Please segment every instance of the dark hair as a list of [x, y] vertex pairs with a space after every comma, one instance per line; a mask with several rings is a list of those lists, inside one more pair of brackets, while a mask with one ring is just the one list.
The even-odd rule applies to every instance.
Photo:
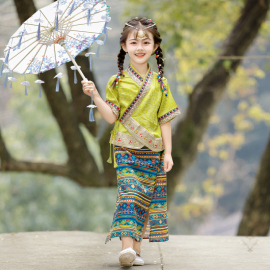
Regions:
[[[146, 29], [144, 28], [154, 24], [153, 22], [145, 17], [136, 17], [126, 23], [131, 24], [133, 27], [129, 26], [125, 24], [125, 28], [124, 26], [123, 31], [121, 34], [120, 41], [120, 47], [123, 43], [125, 44], [128, 36], [131, 31], [135, 30], [135, 36], [137, 39], [138, 31], [141, 29]], [[163, 75], [163, 71], [164, 65], [162, 49], [161, 50], [160, 45], [162, 40], [155, 24], [153, 27], [149, 27], [145, 32], [146, 36], [149, 38], [148, 34], [147, 36], [147, 31], [151, 32], [153, 35], [154, 40], [154, 44], [159, 44], [158, 48], [156, 50], [153, 54], [155, 54], [159, 71], [159, 76], [160, 86], [162, 89], [163, 83], [162, 84]], [[113, 88], [116, 86], [116, 82], [120, 79], [120, 76], [125, 76], [123, 73], [124, 62], [126, 53], [121, 46], [120, 52], [118, 54], [118, 60], [117, 62], [119, 71], [116, 78], [111, 85]]]

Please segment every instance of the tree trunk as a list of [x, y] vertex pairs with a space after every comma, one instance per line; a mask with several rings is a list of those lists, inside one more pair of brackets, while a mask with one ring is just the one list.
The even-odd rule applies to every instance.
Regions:
[[270, 226], [270, 165], [270, 136], [268, 140], [267, 146], [261, 159], [260, 166], [256, 176], [256, 180], [252, 190], [248, 197], [245, 204], [243, 216], [240, 224], [238, 230], [237, 235], [262, 236], [267, 236]]

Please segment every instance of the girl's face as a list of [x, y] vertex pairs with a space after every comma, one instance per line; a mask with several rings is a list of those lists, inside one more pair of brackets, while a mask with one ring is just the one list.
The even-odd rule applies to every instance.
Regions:
[[148, 63], [148, 60], [152, 54], [157, 48], [159, 44], [154, 44], [153, 34], [150, 32], [146, 30], [149, 37], [150, 38], [138, 39], [140, 38], [135, 39], [135, 30], [134, 30], [130, 32], [128, 36], [125, 44], [121, 44], [124, 51], [128, 53], [130, 57], [131, 64], [135, 63], [138, 64], [143, 64]]

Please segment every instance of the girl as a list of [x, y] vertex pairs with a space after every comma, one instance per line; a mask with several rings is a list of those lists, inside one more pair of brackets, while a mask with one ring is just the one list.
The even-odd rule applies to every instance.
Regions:
[[[121, 266], [143, 265], [144, 261], [140, 256], [142, 239], [149, 239], [149, 242], [161, 242], [168, 241], [167, 205], [166, 172], [170, 171], [173, 165], [171, 154], [171, 125], [170, 121], [181, 113], [170, 91], [168, 82], [163, 75], [163, 55], [160, 45], [162, 40], [155, 24], [151, 20], [144, 17], [140, 18], [136, 17], [126, 23], [121, 34], [120, 43], [121, 48], [118, 57], [118, 74], [111, 77], [108, 82], [106, 89], [106, 101], [102, 100], [93, 82], [86, 82], [82, 81], [84, 93], [90, 96], [93, 90], [93, 99], [99, 111], [106, 121], [115, 125], [111, 133], [110, 144], [113, 143], [114, 159], [114, 165], [116, 169], [118, 188], [118, 192], [113, 219], [110, 231], [106, 239], [105, 244], [114, 237], [119, 237], [122, 242], [122, 249], [118, 256]], [[152, 70], [148, 62], [151, 55], [155, 55], [159, 72], [157, 73]], [[131, 59], [127, 69], [123, 70], [125, 56], [127, 53]], [[110, 146], [110, 156], [107, 162], [112, 162]]]

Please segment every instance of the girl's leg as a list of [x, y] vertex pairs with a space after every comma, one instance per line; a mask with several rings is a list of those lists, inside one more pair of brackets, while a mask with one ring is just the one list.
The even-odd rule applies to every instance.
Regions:
[[143, 240], [143, 237], [145, 233], [149, 217], [149, 209], [145, 220], [145, 221], [142, 234], [141, 241], [139, 242], [137, 242], [133, 237], [133, 248], [136, 249], [140, 254], [141, 250], [140, 248], [141, 244], [142, 240]]
[[133, 238], [131, 237], [121, 237], [122, 243], [122, 250], [123, 250], [129, 247], [133, 247]]

